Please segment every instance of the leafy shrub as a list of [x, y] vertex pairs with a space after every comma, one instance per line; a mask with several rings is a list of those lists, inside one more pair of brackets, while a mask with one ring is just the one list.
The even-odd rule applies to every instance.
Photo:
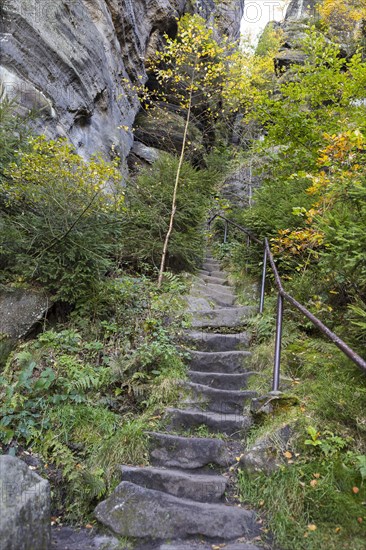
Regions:
[[43, 137], [29, 139], [30, 150], [19, 151], [15, 162], [9, 163], [5, 171], [7, 179], [2, 190], [3, 205], [0, 219], [3, 241], [0, 245], [0, 261], [11, 275], [19, 280], [37, 281], [53, 292], [58, 299], [73, 303], [80, 297], [90, 292], [92, 288], [111, 266], [111, 262], [118, 249], [118, 239], [121, 234], [121, 208], [124, 200], [120, 188], [121, 179], [115, 163], [108, 163], [97, 157], [86, 163], [74, 152], [72, 146], [64, 140], [48, 141]]
[[[4, 452], [19, 446], [39, 454], [42, 459], [62, 473], [62, 480], [53, 485], [56, 497], [55, 506], [65, 507], [67, 514], [75, 520], [87, 515], [96, 500], [112, 489], [117, 478], [117, 466], [123, 462], [140, 464], [146, 462], [148, 442], [145, 431], [154, 428], [162, 408], [177, 398], [180, 379], [186, 377], [182, 357], [173, 344], [172, 335], [182, 322], [180, 295], [185, 285], [175, 276], [165, 282], [160, 291], [145, 277], [117, 276], [99, 283], [91, 300], [79, 301], [68, 324], [44, 331], [36, 340], [24, 343], [13, 353], [0, 377], [0, 446]], [[41, 474], [48, 475], [47, 469]]]
[[15, 112], [15, 107], [12, 102], [4, 98], [0, 103], [0, 142], [1, 146], [0, 151], [0, 182], [1, 184], [6, 180], [5, 169], [8, 164], [15, 161], [19, 151], [28, 147], [27, 140], [30, 134], [28, 126], [28, 120], [20, 117]]
[[[123, 237], [122, 252], [124, 261], [128, 261], [131, 266], [140, 269], [146, 267], [150, 270], [155, 269], [160, 263], [164, 240], [167, 231], [170, 215], [171, 201], [178, 161], [176, 157], [164, 153], [152, 166], [143, 170], [139, 175], [136, 182], [131, 182], [126, 191], [126, 205], [127, 209], [123, 229]], [[184, 162], [181, 175], [181, 182], [177, 199], [177, 209], [169, 249], [167, 265], [174, 270], [193, 269], [202, 256], [203, 240], [203, 227], [214, 182], [214, 174], [205, 170], [196, 170], [189, 163]]]

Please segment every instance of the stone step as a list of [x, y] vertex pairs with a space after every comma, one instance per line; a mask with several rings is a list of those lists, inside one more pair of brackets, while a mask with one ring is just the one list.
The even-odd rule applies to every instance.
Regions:
[[232, 507], [221, 504], [202, 503], [176, 497], [162, 492], [144, 488], [124, 480], [109, 497], [95, 508], [95, 515], [98, 520], [118, 535], [137, 538], [158, 539], [167, 539], [184, 538], [192, 536], [203, 536], [225, 540], [231, 540], [241, 537], [254, 537], [260, 533], [255, 513], [240, 507]]
[[192, 287], [191, 291], [190, 296], [199, 298], [203, 298], [216, 304], [216, 305], [226, 307], [234, 305], [236, 300], [235, 296], [231, 293], [214, 291], [214, 292], [207, 291], [204, 287], [198, 288]]
[[187, 409], [167, 408], [164, 415], [167, 422], [167, 429], [190, 430], [198, 427], [204, 425], [213, 433], [222, 433], [232, 437], [237, 437], [241, 436], [249, 429], [252, 424], [252, 418], [249, 416], [245, 416], [238, 414], [221, 413], [204, 411], [199, 411]]
[[[242, 350], [216, 351], [211, 352], [207, 351], [186, 350], [190, 357], [189, 361], [190, 369], [202, 372], [210, 372], [230, 374], [237, 373], [244, 373], [251, 357], [251, 352]], [[232, 337], [237, 335], [228, 335]]]
[[239, 350], [245, 347], [248, 347], [250, 342], [251, 337], [249, 333], [244, 332], [233, 334], [208, 333], [201, 331], [188, 330], [184, 332], [183, 339], [186, 343], [197, 348], [200, 351], [212, 352], [219, 351], [230, 351]]
[[180, 498], [190, 499], [195, 501], [204, 502], [219, 502], [225, 492], [228, 481], [223, 475], [215, 475], [199, 474], [172, 469], [167, 469], [152, 467], [142, 467], [122, 466], [122, 477], [123, 481], [127, 481], [146, 488], [164, 492]]
[[234, 446], [229, 445], [225, 442], [216, 438], [185, 437], [176, 435], [153, 432], [147, 432], [150, 442], [150, 460], [153, 465], [169, 468], [177, 468], [189, 470], [195, 470], [206, 467], [208, 465], [215, 465], [219, 467], [227, 467], [235, 463], [235, 456], [239, 449]]
[[197, 311], [197, 312], [192, 320], [192, 328], [232, 328], [244, 325], [248, 320], [254, 314], [255, 310], [252, 306], [238, 306], [236, 307], [220, 308], [203, 311]]
[[196, 409], [201, 411], [205, 411], [228, 414], [242, 414], [245, 404], [249, 402], [254, 398], [257, 397], [257, 392], [251, 391], [214, 389], [208, 386], [191, 382], [187, 382], [183, 385], [189, 389], [190, 394], [185, 402]]
[[220, 270], [221, 268], [220, 262], [218, 260], [212, 259], [206, 259], [202, 265], [202, 269], [205, 270], [209, 271], [216, 270]]
[[232, 290], [229, 286], [222, 285], [218, 285], [204, 282], [200, 279], [196, 279], [192, 285], [190, 294], [198, 295], [205, 297], [210, 296], [214, 297], [219, 295], [219, 297], [223, 295], [226, 297], [236, 298], [236, 297]]
[[223, 545], [217, 544], [219, 545], [205, 544], [200, 540], [196, 541], [188, 540], [186, 541], [174, 541], [163, 544], [157, 547], [155, 550], [211, 550], [215, 545], [218, 548], [222, 548], [222, 550], [263, 550], [263, 547], [259, 548], [259, 547], [249, 543], [237, 542], [227, 544]]
[[205, 275], [209, 276], [210, 275], [210, 271], [201, 269], [199, 270], [198, 270], [197, 274], [200, 275]]
[[193, 289], [197, 289], [201, 292], [205, 291], [206, 293], [208, 292], [212, 293], [216, 292], [228, 294], [235, 297], [234, 293], [230, 287], [226, 285], [217, 284], [212, 282], [212, 281], [207, 283], [198, 277], [193, 283]]
[[208, 277], [215, 277], [222, 278], [226, 278], [228, 277], [228, 273], [222, 270], [214, 270], [208, 272]]
[[189, 379], [194, 383], [201, 384], [215, 388], [225, 390], [234, 390], [246, 388], [249, 377], [254, 376], [256, 372], [251, 372], [235, 374], [228, 374], [220, 372], [209, 372], [189, 371], [188, 374]]
[[210, 309], [212, 305], [209, 300], [205, 298], [201, 295], [196, 297], [194, 296], [189, 295], [184, 297], [185, 300], [188, 306], [188, 312], [191, 313], [202, 311], [206, 311]]
[[228, 281], [226, 276], [216, 277], [210, 275], [208, 276], [204, 275], [197, 277], [206, 283], [219, 285], [220, 286], [226, 286], [228, 285]]

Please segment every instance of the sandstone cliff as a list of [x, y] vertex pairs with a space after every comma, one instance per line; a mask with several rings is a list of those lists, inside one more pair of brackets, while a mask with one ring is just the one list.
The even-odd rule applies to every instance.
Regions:
[[233, 39], [238, 38], [244, 0], [228, 0], [221, 2], [210, 0], [6, 0], [2, 9], [1, 35], [0, 90], [1, 95], [16, 98], [20, 110], [26, 111], [35, 107], [39, 114], [36, 121], [37, 131], [44, 133], [49, 137], [66, 136], [76, 147], [78, 152], [85, 157], [100, 151], [107, 156], [115, 154], [125, 159], [131, 148], [133, 141], [132, 133], [122, 127], [131, 127], [139, 109], [138, 101], [123, 82], [146, 78], [145, 63], [151, 51], [155, 50], [164, 32], [174, 36], [176, 28], [176, 18], [188, 11], [199, 13], [209, 21], [215, 20], [219, 22], [220, 31], [229, 35]]

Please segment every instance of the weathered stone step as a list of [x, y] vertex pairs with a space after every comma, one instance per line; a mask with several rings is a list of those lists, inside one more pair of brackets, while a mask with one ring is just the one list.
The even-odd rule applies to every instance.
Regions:
[[229, 390], [217, 389], [207, 386], [191, 382], [187, 382], [184, 384], [190, 391], [190, 395], [185, 402], [200, 410], [207, 408], [207, 411], [228, 414], [237, 414], [241, 415], [243, 413], [244, 405], [257, 396], [257, 393], [253, 391]]
[[202, 279], [197, 278], [194, 282], [191, 288], [191, 292], [195, 295], [204, 296], [204, 297], [208, 296], [212, 296], [214, 297], [218, 295], [220, 296], [224, 295], [226, 297], [236, 298], [234, 293], [230, 287], [225, 285], [218, 285], [204, 282]]
[[203, 298], [213, 302], [217, 305], [220, 306], [226, 307], [234, 305], [236, 299], [234, 294], [225, 292], [211, 291], [205, 289], [205, 287], [198, 288], [196, 287], [192, 287], [190, 295], [193, 297]]
[[204, 425], [213, 433], [222, 433], [232, 437], [238, 437], [248, 430], [252, 424], [252, 418], [249, 416], [244, 416], [239, 414], [219, 413], [215, 412], [199, 411], [187, 409], [167, 408], [164, 416], [167, 421], [167, 429], [180, 429], [189, 430]]
[[153, 467], [140, 467], [122, 466], [122, 479], [149, 489], [165, 492], [174, 496], [201, 502], [219, 502], [225, 492], [228, 480], [223, 475], [216, 475], [198, 474], [172, 469], [165, 469]]
[[215, 277], [210, 275], [209, 276], [205, 275], [200, 275], [202, 276], [197, 277], [206, 283], [213, 284], [215, 284], [221, 286], [226, 286], [228, 285], [228, 281], [226, 276]]
[[208, 277], [215, 277], [222, 278], [226, 278], [228, 277], [228, 273], [220, 269], [221, 270], [217, 270], [209, 271], [208, 273]]
[[128, 482], [121, 482], [109, 498], [99, 504], [95, 510], [96, 518], [118, 535], [139, 538], [157, 539], [180, 538], [194, 536], [203, 536], [225, 540], [230, 540], [241, 537], [254, 537], [260, 532], [254, 512], [238, 507], [230, 507], [223, 504], [213, 504], [196, 502], [186, 499], [181, 499], [171, 495], [150, 489], [146, 489]]
[[193, 313], [199, 311], [206, 311], [210, 309], [212, 307], [210, 301], [202, 296], [202, 295], [196, 297], [191, 295], [189, 295], [184, 297], [186, 302], [188, 306], [188, 311], [189, 313]]
[[189, 371], [188, 374], [189, 379], [194, 383], [201, 384], [214, 388], [226, 390], [234, 390], [246, 388], [250, 376], [256, 375], [256, 372], [251, 372], [235, 374], [230, 374], [219, 372], [209, 372]]
[[197, 289], [202, 292], [205, 291], [206, 293], [208, 292], [212, 293], [217, 292], [228, 294], [231, 296], [235, 296], [234, 292], [232, 290], [229, 286], [220, 284], [217, 284], [213, 282], [212, 281], [207, 283], [198, 277], [196, 281], [194, 281], [193, 285], [193, 289]]
[[233, 307], [212, 309], [204, 311], [197, 311], [192, 321], [192, 328], [231, 328], [240, 326], [246, 323], [250, 317], [254, 314], [255, 309], [251, 306], [240, 306], [238, 307]]
[[211, 550], [215, 546], [222, 548], [222, 550], [262, 550], [264, 549], [259, 547], [249, 543], [244, 543], [242, 542], [225, 544], [224, 546], [220, 545], [204, 544], [202, 540], [196, 541], [188, 540], [186, 541], [175, 541], [158, 546], [155, 550]]
[[218, 260], [212, 259], [206, 259], [202, 265], [202, 269], [205, 270], [209, 271], [216, 270], [220, 270], [220, 263]]
[[241, 373], [246, 371], [245, 367], [247, 366], [251, 357], [251, 352], [242, 350], [216, 351], [212, 352], [208, 351], [186, 350], [190, 356], [189, 363], [191, 370], [194, 370], [202, 372], [210, 372], [231, 374], [236, 373]]
[[212, 352], [217, 351], [230, 351], [239, 350], [244, 347], [248, 347], [250, 342], [250, 333], [244, 332], [232, 334], [208, 333], [201, 331], [184, 331], [183, 340], [188, 344], [195, 347], [200, 351]]
[[150, 443], [150, 459], [152, 464], [156, 466], [162, 466], [168, 468], [178, 468], [192, 470], [203, 468], [209, 464], [221, 467], [227, 467], [235, 463], [235, 457], [238, 450], [235, 446], [230, 446], [225, 442], [219, 439], [213, 438], [187, 437], [153, 432], [148, 432]]

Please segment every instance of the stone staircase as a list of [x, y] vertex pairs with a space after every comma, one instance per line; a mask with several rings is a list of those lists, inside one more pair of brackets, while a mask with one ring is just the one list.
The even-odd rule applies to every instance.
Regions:
[[193, 285], [187, 301], [192, 318], [192, 330], [186, 331], [184, 340], [190, 354], [188, 381], [183, 383], [182, 400], [179, 408], [167, 408], [164, 417], [165, 432], [148, 434], [151, 444], [150, 467], [121, 466], [122, 481], [109, 498], [98, 505], [95, 511], [97, 519], [118, 535], [139, 539], [143, 544], [137, 548], [164, 550], [212, 549], [215, 544], [228, 550], [257, 550], [251, 541], [259, 539], [261, 531], [255, 512], [240, 506], [231, 495], [229, 467], [236, 463], [236, 457], [243, 449], [243, 438], [253, 422], [248, 410], [251, 399], [257, 395], [245, 389], [250, 376], [255, 375], [250, 369], [250, 353], [245, 349], [249, 343], [249, 335], [241, 329], [254, 309], [235, 305], [235, 297], [225, 274], [216, 260], [208, 256]]

